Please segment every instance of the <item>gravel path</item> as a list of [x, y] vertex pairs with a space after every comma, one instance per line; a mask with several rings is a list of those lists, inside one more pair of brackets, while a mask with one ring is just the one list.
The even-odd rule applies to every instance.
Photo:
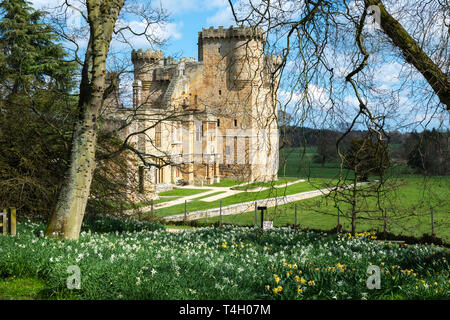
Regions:
[[[215, 187], [207, 185], [203, 186], [191, 186], [191, 185], [176, 187], [182, 189], [203, 189], [207, 188], [211, 190], [188, 196], [181, 196], [180, 198], [170, 201], [162, 202], [164, 203], [154, 204], [153, 208], [154, 210], [182, 204], [191, 200], [199, 197], [203, 197], [218, 192], [223, 192], [213, 196], [200, 199], [200, 201], [208, 202], [212, 202], [218, 200], [240, 193], [245, 192], [258, 192], [262, 191], [267, 190], [273, 187], [276, 188], [281, 188], [289, 186], [298, 183], [307, 181], [303, 179], [298, 179], [300, 180], [293, 181], [286, 184], [276, 185], [269, 187], [258, 187], [253, 189], [243, 190], [230, 190], [234, 186], [228, 187]], [[148, 206], [142, 207], [140, 209], [141, 212], [147, 212], [151, 210], [151, 205]], [[132, 209], [131, 210], [127, 210], [123, 213], [130, 215], [136, 212]], [[250, 183], [246, 183], [238, 185], [241, 186], [245, 185]]]

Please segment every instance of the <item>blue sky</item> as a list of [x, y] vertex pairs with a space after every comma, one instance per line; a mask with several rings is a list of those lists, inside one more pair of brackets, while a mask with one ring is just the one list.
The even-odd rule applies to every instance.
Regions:
[[[207, 28], [211, 26], [217, 27], [220, 26], [229, 27], [233, 22], [231, 14], [228, 9], [227, 5], [227, 1], [212, 1], [213, 5], [209, 7], [207, 5], [203, 10], [191, 8], [188, 3], [184, 10], [176, 10], [172, 17], [173, 21], [177, 24], [177, 31], [179, 34], [172, 38], [166, 50], [168, 54], [174, 54], [182, 50], [183, 56], [198, 58], [197, 48], [198, 34], [202, 28]], [[195, 7], [199, 1], [183, 1], [191, 4], [192, 7]]]
[[[151, 5], [156, 6], [161, 5], [170, 15], [170, 21], [163, 26], [158, 31], [168, 39], [167, 43], [163, 48], [166, 56], [173, 55], [198, 58], [197, 46], [198, 34], [203, 28], [223, 26], [228, 27], [233, 24], [233, 18], [227, 0], [153, 0]], [[62, 0], [30, 0], [36, 9], [46, 9], [53, 8], [61, 4]], [[133, 39], [133, 45], [137, 48], [147, 49], [149, 45], [141, 36], [141, 39]], [[84, 9], [80, 4], [80, 0], [69, 0], [70, 4]]]
[[[165, 56], [188, 57], [198, 58], [198, 52], [197, 48], [198, 34], [203, 28], [223, 26], [226, 28], [235, 23], [230, 10], [228, 0], [152, 0], [151, 6], [162, 6], [170, 15], [170, 20], [163, 25], [151, 30], [150, 33], [159, 35], [168, 40], [163, 48]], [[378, 66], [374, 76], [378, 89], [382, 90], [393, 88], [401, 82], [399, 78], [402, 68], [410, 68], [398, 54], [395, 58], [380, 59], [384, 61]], [[404, 89], [399, 96], [399, 102], [400, 109], [389, 122], [395, 127], [401, 123], [400, 119], [407, 118], [421, 126], [432, 118], [434, 118], [431, 122], [438, 126], [442, 126], [441, 120], [448, 125], [449, 117], [438, 119], [438, 115], [429, 112], [412, 114], [410, 111], [412, 104], [410, 93]], [[323, 109], [327, 109], [327, 104], [322, 101], [326, 94], [326, 88], [320, 87], [320, 83], [310, 85], [311, 100]], [[344, 95], [349, 94], [344, 97], [348, 107], [341, 117], [351, 119], [352, 114], [360, 106], [353, 93], [345, 91]], [[129, 33], [125, 38], [137, 49], [146, 49], [151, 47], [144, 37], [137, 37]], [[62, 4], [63, 0], [30, 0], [36, 9], [53, 8]], [[113, 40], [112, 47], [121, 53], [127, 60], [130, 56], [131, 48]], [[144, 25], [138, 17], [132, 18], [123, 18], [122, 23], [130, 26], [137, 31]], [[280, 100], [287, 98], [290, 93], [290, 89], [283, 86], [279, 93]], [[85, 11], [83, 4], [84, 0], [66, 0], [71, 4]], [[347, 58], [343, 56], [341, 61], [337, 61], [336, 70], [345, 65]], [[127, 0], [127, 5], [134, 2], [149, 4], [148, 0]], [[293, 102], [302, 100], [301, 92], [295, 92]], [[74, 16], [69, 19], [72, 26], [77, 24], [76, 11]], [[83, 48], [87, 41], [85, 37], [79, 39], [78, 43]], [[298, 110], [290, 108], [286, 109], [294, 114], [302, 112]], [[420, 73], [414, 75], [421, 79]], [[409, 21], [402, 21], [406, 26]]]

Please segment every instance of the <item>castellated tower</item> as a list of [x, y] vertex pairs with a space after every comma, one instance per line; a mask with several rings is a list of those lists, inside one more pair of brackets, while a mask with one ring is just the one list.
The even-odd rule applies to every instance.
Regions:
[[[276, 97], [279, 78], [272, 73], [280, 63], [280, 58], [264, 55], [264, 35], [259, 29], [240, 27], [220, 28], [211, 28], [201, 30], [198, 35], [198, 61], [192, 58], [182, 58], [178, 60], [164, 57], [163, 51], [140, 50], [132, 52], [131, 57], [134, 67], [133, 98], [134, 110], [145, 116], [136, 122], [134, 130], [139, 131], [146, 129], [145, 134], [136, 139], [137, 147], [149, 160], [159, 158], [154, 162], [165, 166], [140, 169], [141, 191], [148, 189], [150, 185], [156, 185], [161, 190], [182, 180], [189, 183], [209, 183], [218, 182], [222, 178], [252, 181], [264, 181], [277, 179], [278, 165], [278, 136], [276, 102]], [[168, 115], [178, 115], [172, 118]]]
[[278, 76], [273, 77], [272, 72], [280, 62], [279, 58], [264, 55], [264, 34], [260, 29], [240, 27], [225, 29], [221, 27], [217, 29], [211, 28], [200, 31], [198, 43], [199, 61], [203, 62], [205, 87], [207, 92], [208, 103], [211, 107], [211, 113], [215, 114], [220, 124], [219, 132], [223, 140], [223, 146], [221, 154], [224, 160], [220, 167], [221, 175], [255, 181], [260, 181], [276, 179], [278, 170], [278, 136], [276, 102], [276, 91], [279, 80]]

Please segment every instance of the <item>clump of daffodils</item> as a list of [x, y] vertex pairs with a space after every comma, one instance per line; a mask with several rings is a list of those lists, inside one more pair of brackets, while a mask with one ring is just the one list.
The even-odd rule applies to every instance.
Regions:
[[279, 285], [279, 286], [275, 288], [272, 290], [274, 294], [276, 294], [283, 291], [283, 287]]
[[[375, 233], [366, 232], [362, 232], [360, 233], [355, 233], [354, 239], [355, 238], [366, 238], [375, 239], [377, 238]], [[347, 233], [346, 235], [345, 233], [345, 237], [350, 238], [348, 239], [352, 238], [352, 237], [351, 233]]]
[[277, 283], [279, 283], [281, 279], [280, 279], [278, 275], [274, 274], [274, 281]]

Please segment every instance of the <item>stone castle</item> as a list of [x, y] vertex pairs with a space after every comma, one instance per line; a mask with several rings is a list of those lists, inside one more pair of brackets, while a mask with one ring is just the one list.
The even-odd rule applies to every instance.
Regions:
[[132, 51], [131, 58], [134, 65], [133, 109], [117, 108], [110, 110], [110, 118], [120, 122], [133, 117], [138, 120], [121, 132], [124, 137], [140, 131], [130, 139], [142, 155], [152, 166], [142, 166], [138, 168], [139, 192], [144, 193], [157, 187], [185, 183], [200, 183], [211, 184], [223, 178], [250, 181], [264, 181], [277, 179], [278, 163], [277, 90], [279, 82], [278, 68], [281, 63], [280, 57], [264, 55], [264, 36], [261, 30], [243, 27], [211, 28], [200, 31], [198, 38], [198, 61], [192, 58], [173, 59], [164, 57], [163, 51]]

